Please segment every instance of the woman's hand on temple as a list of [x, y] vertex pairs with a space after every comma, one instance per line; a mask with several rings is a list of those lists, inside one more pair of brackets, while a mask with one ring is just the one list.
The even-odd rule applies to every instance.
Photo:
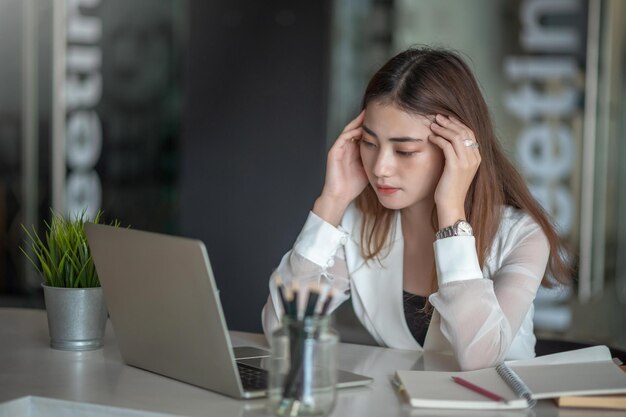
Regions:
[[346, 208], [363, 190], [369, 183], [360, 158], [359, 141], [362, 135], [362, 125], [364, 117], [364, 110], [345, 127], [329, 151], [327, 161], [325, 183], [322, 193], [316, 202], [313, 211], [319, 216], [331, 224], [338, 225]]
[[467, 193], [479, 167], [481, 159], [474, 132], [454, 117], [449, 117], [438, 114], [430, 127], [433, 134], [429, 137], [430, 141], [442, 149], [445, 157], [444, 169], [436, 189], [434, 197], [437, 209], [440, 228], [452, 225], [459, 219], [465, 219], [464, 203]]

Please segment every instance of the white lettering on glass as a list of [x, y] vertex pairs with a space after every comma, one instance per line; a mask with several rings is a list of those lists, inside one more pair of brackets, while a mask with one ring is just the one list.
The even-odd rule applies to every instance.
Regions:
[[93, 218], [100, 208], [102, 196], [101, 182], [95, 168], [102, 152], [102, 129], [100, 118], [95, 109], [102, 97], [102, 50], [98, 44], [102, 36], [102, 23], [100, 17], [85, 15], [86, 11], [99, 5], [100, 0], [67, 0], [67, 44], [66, 67], [67, 77], [65, 95], [67, 109], [66, 142], [66, 150], [67, 164], [69, 171], [66, 182], [66, 215], [72, 217], [84, 211], [88, 218]]
[[522, 122], [522, 127], [516, 142], [517, 154], [519, 165], [533, 195], [553, 218], [561, 234], [567, 235], [571, 232], [574, 216], [574, 204], [570, 184], [577, 148], [572, 131], [573, 119], [580, 110], [582, 93], [582, 71], [575, 57], [583, 46], [581, 30], [571, 24], [564, 24], [563, 15], [576, 16], [584, 11], [580, 0], [526, 0], [521, 3], [520, 18], [521, 23], [520, 46], [527, 55], [505, 57], [504, 72], [509, 81], [516, 84], [515, 91], [504, 94], [504, 105], [509, 112]]

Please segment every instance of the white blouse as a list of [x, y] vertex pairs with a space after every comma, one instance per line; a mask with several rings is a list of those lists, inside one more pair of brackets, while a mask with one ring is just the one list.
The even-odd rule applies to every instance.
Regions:
[[549, 254], [548, 241], [538, 224], [526, 213], [508, 206], [503, 208], [501, 223], [482, 271], [479, 266], [474, 237], [461, 236], [442, 239], [434, 241], [435, 260], [439, 289], [428, 298], [435, 309], [422, 347], [412, 336], [405, 319], [402, 299], [403, 279], [403, 239], [399, 211], [395, 217], [395, 229], [387, 247], [388, 254], [379, 261], [365, 261], [361, 255], [360, 246], [361, 213], [352, 203], [346, 211], [339, 227], [334, 227], [311, 212], [292, 250], [287, 253], [270, 279], [270, 295], [262, 313], [264, 331], [267, 337], [276, 328], [283, 313], [275, 283], [277, 274], [287, 283], [297, 279], [301, 286], [322, 280], [330, 284], [338, 291], [331, 305], [332, 310], [351, 296], [356, 315], [367, 330], [380, 345], [399, 349], [430, 350], [453, 353], [461, 369], [467, 370], [492, 366], [503, 360], [534, 358], [535, 337], [533, 331], [533, 302], [547, 265]]

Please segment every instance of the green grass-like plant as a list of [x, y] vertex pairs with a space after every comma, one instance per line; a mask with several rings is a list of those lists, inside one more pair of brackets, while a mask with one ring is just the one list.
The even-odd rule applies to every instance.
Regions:
[[[52, 218], [50, 223], [45, 222], [46, 227], [44, 241], [40, 238], [34, 225], [31, 226], [31, 230], [21, 225], [26, 235], [26, 243], [32, 250], [35, 260], [20, 246], [21, 251], [40, 273], [44, 279], [46, 285], [54, 287], [73, 288], [84, 288], [99, 287], [100, 283], [88, 245], [84, 226], [85, 222], [100, 223], [102, 219], [102, 214], [100, 210], [93, 220], [86, 219], [86, 211], [75, 215], [74, 219], [67, 219], [52, 211]], [[115, 221], [110, 224], [119, 227], [119, 222]]]

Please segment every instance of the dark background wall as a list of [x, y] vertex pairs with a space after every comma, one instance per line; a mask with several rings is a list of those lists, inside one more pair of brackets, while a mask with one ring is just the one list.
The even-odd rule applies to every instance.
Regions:
[[292, 245], [322, 185], [326, 152], [325, 140], [326, 94], [329, 49], [330, 1], [273, 1], [191, 0], [189, 46], [184, 89], [185, 98], [181, 151], [180, 204], [181, 234], [203, 240], [209, 253], [229, 327], [236, 330], [261, 331], [260, 315], [268, 293], [267, 280], [284, 254]]

